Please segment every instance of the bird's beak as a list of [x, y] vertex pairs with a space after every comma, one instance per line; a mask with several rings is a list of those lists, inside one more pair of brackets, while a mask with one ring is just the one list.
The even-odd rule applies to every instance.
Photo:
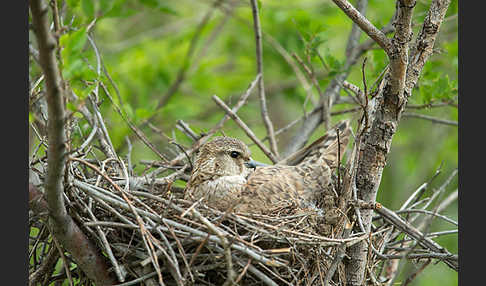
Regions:
[[253, 168], [253, 169], [257, 167], [259, 167], [268, 166], [268, 165], [254, 160], [250, 158], [249, 160], [244, 163], [247, 168]]

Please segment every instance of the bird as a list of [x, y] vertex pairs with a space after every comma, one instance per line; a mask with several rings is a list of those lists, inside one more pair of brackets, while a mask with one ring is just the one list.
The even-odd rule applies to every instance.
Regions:
[[351, 131], [349, 120], [345, 120], [338, 123], [327, 131], [325, 135], [321, 137], [307, 147], [300, 150], [274, 165], [257, 164], [252, 158], [250, 150], [246, 144], [240, 140], [232, 137], [219, 136], [204, 144], [196, 155], [190, 177], [185, 188], [185, 199], [196, 201], [202, 201], [207, 205], [222, 211], [231, 210], [235, 212], [265, 214], [277, 208], [291, 206], [298, 208], [317, 208], [323, 190], [331, 184], [331, 173], [338, 165], [338, 161], [343, 155], [350, 138]]

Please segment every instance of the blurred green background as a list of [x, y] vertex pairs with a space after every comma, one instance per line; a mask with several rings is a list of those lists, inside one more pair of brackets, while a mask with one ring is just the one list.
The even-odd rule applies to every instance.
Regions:
[[[71, 24], [72, 29], [61, 37], [64, 78], [70, 81], [72, 88], [80, 97], [79, 105], [88, 93], [85, 81], [100, 79], [104, 82], [116, 103], [120, 104], [132, 122], [139, 126], [149, 117], [153, 125], [184, 146], [190, 146], [191, 141], [175, 127], [177, 120], [183, 120], [197, 132], [208, 131], [225, 113], [212, 101], [211, 96], [215, 94], [232, 106], [256, 76], [255, 43], [251, 9], [248, 1], [223, 1], [218, 9], [214, 7], [214, 1], [110, 0], [67, 0], [63, 6], [64, 24]], [[278, 51], [265, 38], [269, 34], [290, 54], [295, 53], [304, 59], [307, 43], [317, 49], [327, 65], [324, 66], [315, 54], [310, 59], [315, 70], [320, 73], [319, 82], [323, 90], [335, 74], [342, 71], [345, 58], [345, 46], [352, 23], [331, 1], [260, 0], [259, 4], [262, 28], [265, 35], [263, 45], [264, 79], [269, 112], [276, 131], [314, 108], [310, 102], [303, 106], [306, 95], [293, 70]], [[417, 118], [403, 117], [394, 139], [378, 194], [378, 201], [391, 209], [397, 209], [415, 189], [432, 177], [442, 163], [442, 172], [434, 181], [428, 193], [438, 188], [458, 165], [458, 137], [457, 126], [441, 125]], [[458, 41], [457, 0], [452, 0], [435, 46], [436, 52], [427, 63], [409, 104], [420, 104], [457, 101]], [[103, 97], [100, 107], [114, 145], [120, 155], [126, 154], [127, 148], [125, 137], [129, 136], [133, 145], [132, 158], [137, 170], [144, 169], [139, 160], [157, 160], [157, 156], [135, 137], [106, 96], [100, 92]], [[457, 274], [442, 263], [432, 264], [410, 285], [458, 285]], [[266, 131], [261, 118], [257, 93], [253, 91], [247, 104], [237, 113], [261, 139], [266, 136]], [[378, 0], [369, 2], [366, 15], [379, 29], [387, 24], [395, 11], [395, 1]], [[367, 52], [366, 79], [370, 87], [388, 62], [382, 49], [374, 49]], [[96, 53], [86, 40], [85, 34], [88, 23], [94, 23], [90, 34], [96, 43], [106, 69], [119, 91], [121, 102], [106, 75], [96, 75]], [[459, 118], [457, 106], [449, 106], [408, 111], [455, 121]], [[168, 144], [168, 139], [147, 126], [141, 128], [161, 152], [170, 155], [175, 146]], [[413, 22], [414, 35], [417, 35], [431, 1], [420, 0], [415, 7]], [[182, 67], [186, 75], [177, 90], [161, 109], [155, 107], [176, 79]], [[237, 125], [228, 120], [223, 129], [226, 135], [242, 138], [247, 143], [252, 143]], [[457, 253], [457, 234], [440, 237], [436, 240], [452, 252]], [[361, 58], [351, 71], [348, 81], [362, 88]], [[281, 151], [300, 125], [299, 123], [277, 137]], [[398, 286], [416, 267], [412, 264], [407, 264], [395, 282]], [[444, 214], [457, 220], [457, 202], [447, 208]], [[253, 158], [270, 163], [256, 146], [252, 146]], [[449, 230], [451, 225], [436, 222], [429, 231]], [[457, 189], [457, 177], [448, 187], [444, 197]], [[356, 125], [356, 116], [347, 114], [333, 117], [333, 122], [346, 118], [353, 118]], [[322, 135], [326, 130], [321, 125], [310, 140]], [[337, 104], [332, 111], [350, 108], [350, 104]], [[89, 133], [89, 126], [85, 123], [83, 132]], [[193, 53], [187, 57], [189, 47], [193, 47]], [[200, 25], [205, 17], [209, 17], [205, 25]], [[38, 71], [32, 66], [31, 75]], [[362, 34], [361, 42], [368, 38]], [[342, 90], [342, 97], [349, 96]], [[76, 105], [67, 107], [76, 110]]]

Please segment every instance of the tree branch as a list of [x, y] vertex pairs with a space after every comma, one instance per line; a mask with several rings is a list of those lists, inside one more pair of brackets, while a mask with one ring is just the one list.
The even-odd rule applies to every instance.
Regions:
[[[358, 165], [358, 171], [356, 177], [356, 185], [358, 189], [358, 199], [374, 203], [381, 180], [382, 173], [386, 163], [386, 157], [390, 150], [392, 138], [396, 131], [400, 117], [418, 77], [423, 65], [417, 66], [417, 61], [408, 61], [408, 43], [411, 33], [410, 27], [411, 15], [414, 1], [399, 1], [396, 23], [399, 23], [396, 34], [392, 42], [392, 47], [387, 51], [390, 61], [390, 71], [385, 77], [384, 86], [372, 100], [371, 120], [369, 128], [363, 134], [363, 138], [358, 151], [361, 155]], [[367, 260], [368, 246], [364, 241], [350, 247], [348, 253], [352, 260], [346, 267], [346, 274], [349, 285], [359, 285], [363, 283]], [[425, 19], [435, 19], [436, 27], [434, 35], [428, 34], [422, 37], [434, 40], [450, 0], [434, 0], [428, 13], [440, 13], [440, 15], [429, 16]], [[371, 210], [362, 210], [362, 220], [368, 232], [371, 226]], [[436, 2], [443, 3], [441, 12], [434, 8], [437, 4]], [[408, 71], [413, 73], [412, 75], [405, 73]], [[429, 46], [433, 46], [433, 42]]]
[[405, 95], [407, 96], [411, 96], [412, 90], [416, 83], [425, 64], [430, 56], [433, 52], [434, 43], [450, 3], [450, 0], [433, 0], [428, 11], [423, 23], [422, 28], [416, 40], [411, 48], [409, 59], [409, 66], [407, 71]]
[[[90, 242], [78, 226], [71, 220], [70, 224], [71, 224], [69, 232], [63, 237], [56, 235], [58, 239], [62, 238], [62, 241], [68, 241], [68, 243], [62, 242], [64, 247], [71, 253], [74, 259], [82, 270], [94, 281], [99, 285], [111, 285], [115, 283], [115, 281], [109, 274], [106, 259], [99, 253], [97, 248]], [[48, 218], [49, 211], [48, 204], [44, 197], [43, 193], [36, 188], [32, 183], [29, 183], [29, 209], [44, 219]], [[54, 234], [52, 224], [46, 224], [51, 234]], [[33, 273], [31, 279], [38, 274]]]
[[416, 0], [397, 0], [397, 13], [396, 20], [394, 23], [395, 28], [396, 28], [394, 36], [392, 39], [392, 44], [390, 50], [385, 50], [390, 61], [389, 65], [390, 69], [389, 78], [390, 90], [389, 92], [391, 96], [397, 96], [400, 106], [401, 104], [405, 83], [408, 64], [409, 42], [412, 36], [412, 19], [413, 9], [416, 3]]
[[258, 84], [258, 89], [260, 101], [261, 110], [262, 118], [266, 127], [270, 145], [270, 149], [273, 155], [278, 159], [278, 151], [273, 125], [268, 115], [264, 86], [263, 75], [263, 66], [262, 35], [261, 26], [258, 11], [258, 6], [255, 0], [250, 0], [251, 5], [252, 9], [254, 28], [255, 34], [256, 47], [257, 69], [257, 74], [261, 74]]
[[459, 267], [458, 264], [457, 256], [454, 256], [441, 246], [434, 241], [424, 235], [424, 234], [401, 218], [394, 212], [381, 205], [375, 209], [376, 212], [399, 229], [407, 234], [414, 239], [420, 244], [436, 253], [443, 254], [450, 258], [443, 260], [448, 266], [457, 271]]
[[355, 23], [371, 38], [375, 41], [388, 53], [391, 47], [391, 43], [384, 33], [377, 28], [359, 11], [347, 1], [343, 0], [331, 0]]
[[[291, 139], [282, 155], [284, 158], [295, 152], [304, 146], [308, 139], [319, 125], [324, 121], [323, 114], [330, 111], [333, 103], [339, 95], [342, 86], [342, 82], [349, 76], [350, 67], [354, 65], [359, 57], [363, 54], [365, 50], [362, 46], [358, 45], [361, 30], [356, 28], [352, 28], [348, 38], [348, 42], [346, 48], [346, 53], [350, 53], [350, 57], [346, 57], [346, 61], [343, 68], [343, 72], [340, 73], [333, 78], [321, 96], [320, 101], [320, 105], [315, 108], [310, 113], [304, 120], [300, 128]], [[358, 5], [360, 15], [364, 15], [367, 5], [367, 0], [358, 0]], [[323, 102], [327, 100], [327, 106]], [[327, 107], [328, 111], [322, 110]], [[354, 27], [358, 24], [353, 24]]]
[[258, 138], [244, 122], [219, 98], [215, 94], [212, 98], [226, 113], [228, 115], [235, 121], [235, 123], [239, 125], [245, 132], [258, 146], [264, 153], [274, 164], [278, 162], [278, 160], [273, 154]]
[[454, 126], [458, 127], [458, 122], [444, 119], [437, 118], [423, 114], [413, 113], [407, 112], [409, 113], [403, 113], [403, 116], [406, 117], [417, 118], [421, 119], [428, 120], [434, 123], [447, 125]]
[[34, 29], [38, 44], [39, 52], [39, 61], [45, 77], [46, 89], [46, 98], [48, 106], [48, 168], [45, 186], [50, 222], [52, 233], [71, 254], [83, 271], [98, 285], [104, 285], [113, 284], [114, 280], [110, 276], [104, 258], [86, 237], [68, 214], [65, 207], [63, 197], [63, 183], [66, 158], [65, 114], [63, 103], [63, 94], [60, 73], [55, 56], [56, 42], [49, 29], [48, 9], [43, 0], [30, 1], [30, 7]]

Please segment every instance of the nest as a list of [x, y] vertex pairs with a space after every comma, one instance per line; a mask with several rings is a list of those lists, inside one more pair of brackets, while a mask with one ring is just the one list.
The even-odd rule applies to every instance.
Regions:
[[[68, 179], [65, 184], [65, 197], [69, 214], [109, 260], [112, 271], [123, 286], [134, 285], [346, 285], [345, 265], [349, 260], [345, 249], [366, 239], [369, 247], [366, 285], [378, 285], [382, 273], [400, 259], [414, 257], [417, 262], [425, 258], [425, 266], [433, 259], [439, 259], [457, 271], [457, 255], [451, 254], [413, 228], [395, 213], [384, 208], [375, 210], [379, 215], [374, 217], [371, 234], [359, 230], [359, 209], [377, 207], [363, 203], [358, 206], [343, 192], [346, 188], [333, 177], [332, 183], [322, 193], [322, 208], [298, 208], [291, 205], [270, 210], [265, 214], [237, 213], [228, 210], [224, 212], [209, 207], [200, 201], [192, 202], [183, 199], [183, 188], [172, 186], [175, 179], [183, 177], [187, 165], [165, 177], [153, 179], [147, 177], [130, 177], [123, 161], [110, 159], [98, 163], [94, 160], [71, 157], [68, 163]], [[48, 245], [50, 240], [41, 231], [33, 242], [32, 254], [40, 244]], [[83, 286], [92, 284], [85, 274], [76, 267], [69, 275], [79, 278]], [[44, 228], [44, 223], [31, 213], [30, 221], [31, 227]], [[54, 275], [48, 279], [55, 280], [63, 278]], [[34, 254], [34, 266], [37, 258]]]
[[[266, 214], [236, 213], [231, 210], [223, 211], [211, 208], [200, 201], [184, 201], [184, 189], [173, 185], [175, 180], [187, 178], [188, 165], [180, 166], [178, 170], [164, 177], [155, 176], [159, 171], [147, 176], [130, 176], [123, 160], [107, 159], [101, 162], [91, 159], [70, 157], [68, 161], [64, 195], [68, 212], [83, 232], [107, 258], [112, 271], [122, 286], [135, 285], [346, 285], [346, 264], [350, 261], [346, 253], [348, 247], [365, 240], [368, 246], [368, 262], [366, 285], [377, 285], [387, 281], [386, 269], [395, 266], [401, 258], [413, 259], [417, 262], [425, 260], [424, 267], [434, 258], [444, 262], [457, 272], [457, 255], [452, 254], [411, 226], [419, 213], [427, 214], [427, 210], [419, 211], [420, 201], [433, 200], [437, 195], [419, 201], [420, 192], [416, 191], [404, 205], [416, 201], [410, 208], [409, 213], [416, 212], [416, 217], [407, 215], [402, 219], [398, 214], [376, 204], [368, 204], [351, 200], [346, 181], [349, 177], [345, 169], [341, 169], [342, 179], [335, 177], [321, 195], [320, 208], [302, 208], [290, 205], [268, 210]], [[31, 238], [31, 252], [29, 257], [34, 257], [34, 270], [50, 259], [48, 254], [34, 255], [41, 244], [53, 246], [48, 232], [42, 232], [46, 225], [31, 211], [30, 226], [42, 230], [35, 238]], [[361, 226], [359, 209], [374, 208], [378, 215], [374, 217], [370, 232], [365, 232]], [[87, 276], [76, 267], [65, 271], [81, 280], [81, 285], [92, 285]], [[48, 282], [66, 278], [59, 275], [47, 275]], [[446, 217], [435, 215], [435, 217], [457, 224]], [[453, 173], [443, 186], [450, 183]], [[66, 252], [64, 259], [72, 259]], [[43, 174], [39, 170], [38, 174], [42, 180]]]
[[[108, 257], [119, 281], [157, 282], [163, 285], [222, 285], [232, 280], [241, 285], [307, 285], [320, 284], [323, 280], [332, 281], [332, 285], [344, 285], [344, 267], [341, 261], [333, 262], [343, 248], [368, 237], [359, 235], [342, 238], [348, 221], [344, 213], [332, 220], [315, 209], [303, 209], [289, 206], [271, 210], [266, 214], [235, 213], [230, 211], [223, 212], [209, 207], [200, 201], [192, 202], [183, 199], [183, 189], [172, 186], [171, 179], [151, 180], [139, 177], [121, 177], [117, 170], [121, 170], [115, 160], [107, 164], [90, 163], [81, 159], [70, 160], [70, 183], [65, 191], [69, 213], [82, 229]], [[335, 196], [336, 192], [329, 190], [329, 195]]]

